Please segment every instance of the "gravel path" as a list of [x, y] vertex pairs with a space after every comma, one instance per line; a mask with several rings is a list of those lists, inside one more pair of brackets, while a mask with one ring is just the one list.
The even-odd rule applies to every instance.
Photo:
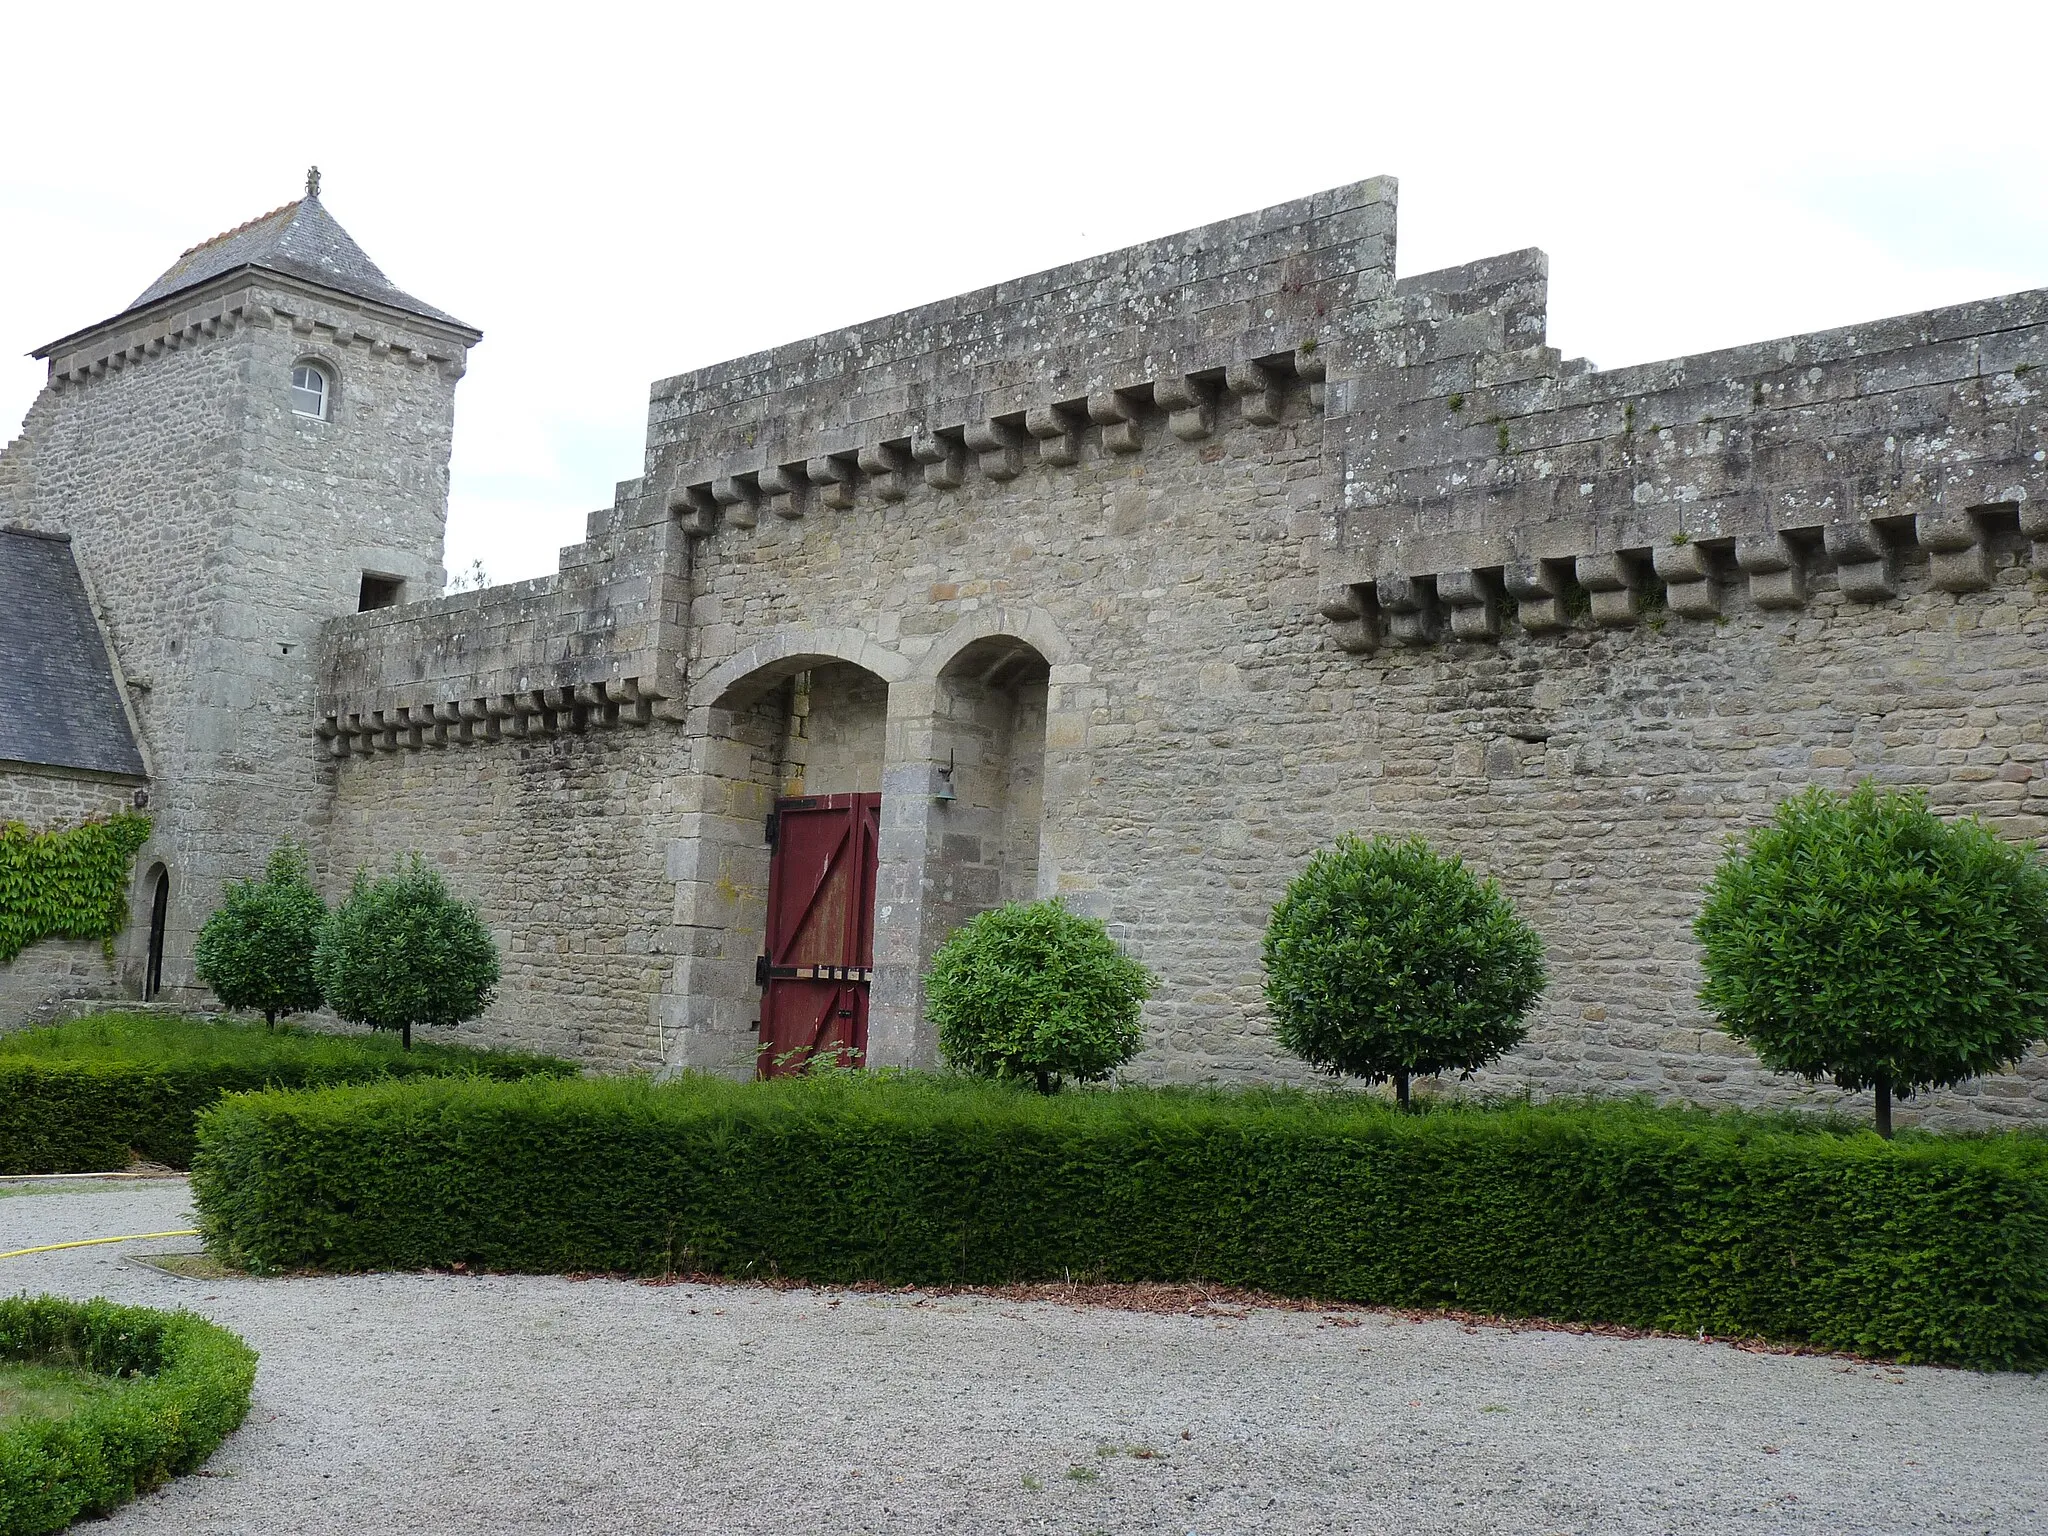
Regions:
[[[196, 1247], [177, 1239], [0, 1260], [0, 1292], [39, 1290], [193, 1308], [242, 1333], [263, 1355], [252, 1417], [203, 1470], [91, 1527], [95, 1533], [383, 1533], [846, 1532], [1443, 1533], [2048, 1531], [2048, 1379], [1878, 1367], [1670, 1341], [1479, 1329], [1365, 1313], [1193, 1318], [993, 1300], [533, 1278], [405, 1275], [195, 1282], [134, 1264], [133, 1253]], [[0, 1189], [0, 1248], [190, 1225], [186, 1187], [173, 1183]]]

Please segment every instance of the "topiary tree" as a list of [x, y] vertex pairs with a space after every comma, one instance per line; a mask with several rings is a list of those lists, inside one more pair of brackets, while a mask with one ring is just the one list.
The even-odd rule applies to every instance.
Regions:
[[1087, 1082], [1106, 1078], [1135, 1054], [1142, 1039], [1138, 1015], [1155, 982], [1144, 966], [1121, 951], [1101, 922], [1072, 912], [1056, 899], [1012, 904], [982, 913], [954, 932], [936, 954], [925, 980], [927, 1015], [937, 1027], [940, 1052], [949, 1063], [978, 1076], [1033, 1081], [1041, 1093], [1055, 1093], [1065, 1077]]
[[1518, 1043], [1525, 1033], [1521, 1020], [1540, 997], [1547, 979], [1540, 939], [1490, 880], [1479, 879], [1456, 857], [1439, 857], [1424, 841], [1344, 836], [1333, 848], [1315, 855], [1275, 908], [1264, 939], [1265, 993], [1281, 1044], [1323, 1071], [1376, 1083], [1392, 1078], [1401, 1107], [1410, 1107], [1410, 1078], [1450, 1070], [1470, 1072]]
[[1703, 1004], [1733, 1037], [1749, 1045], [1768, 1068], [1815, 1080], [1826, 1076], [1847, 1091], [1873, 1090], [1878, 1134], [1892, 1134], [1892, 1098], [2001, 1069], [2048, 1033], [2048, 870], [2034, 851], [2008, 845], [1972, 817], [1944, 823], [1917, 792], [1880, 792], [1867, 781], [1846, 796], [1816, 786], [1780, 804], [1773, 822], [1730, 851], [1714, 876], [1694, 931], [1704, 950]]
[[194, 956], [196, 973], [226, 1008], [261, 1010], [269, 1027], [273, 1027], [279, 1015], [319, 1009], [324, 996], [314, 972], [314, 954], [328, 909], [311, 882], [309, 861], [303, 848], [287, 844], [272, 852], [262, 881], [238, 881], [227, 884], [221, 905], [209, 915], [196, 941]]
[[330, 1005], [343, 1019], [401, 1033], [404, 1049], [410, 1050], [414, 1025], [451, 1025], [477, 1017], [489, 1003], [500, 974], [495, 946], [473, 906], [453, 898], [440, 875], [415, 854], [391, 875], [374, 881], [365, 870], [357, 873], [349, 896], [333, 913], [321, 931], [314, 970]]

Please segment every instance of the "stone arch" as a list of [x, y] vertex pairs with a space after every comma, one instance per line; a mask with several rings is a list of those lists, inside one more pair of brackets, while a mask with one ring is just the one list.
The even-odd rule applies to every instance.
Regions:
[[898, 653], [879, 644], [861, 630], [850, 628], [818, 629], [801, 628], [778, 631], [726, 659], [690, 686], [689, 705], [693, 709], [741, 706], [800, 672], [834, 661], [857, 665], [890, 685], [909, 677], [912, 666]]
[[993, 638], [1002, 637], [1024, 642], [1036, 651], [1050, 667], [1065, 667], [1074, 664], [1075, 651], [1050, 615], [1036, 606], [998, 605], [965, 615], [919, 660], [914, 675], [921, 680], [936, 680], [966, 648]]
[[795, 629], [768, 636], [729, 658], [690, 686], [687, 726], [693, 770], [684, 781], [684, 811], [669, 850], [669, 873], [676, 880], [680, 955], [660, 1005], [667, 1065], [745, 1074], [753, 1070], [762, 998], [754, 964], [763, 951], [771, 848], [766, 827], [777, 798], [787, 795], [873, 794], [883, 790], [894, 686], [910, 672], [907, 661], [856, 630]]
[[931, 755], [949, 797], [936, 797], [927, 849], [926, 887], [931, 891], [930, 917], [936, 942], [976, 913], [1007, 902], [1037, 898], [1050, 664], [1040, 648], [1006, 629], [992, 629], [955, 647], [934, 675]]

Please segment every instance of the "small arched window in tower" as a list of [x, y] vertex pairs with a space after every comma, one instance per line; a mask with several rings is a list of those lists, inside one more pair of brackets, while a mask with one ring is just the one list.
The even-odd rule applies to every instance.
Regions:
[[332, 381], [326, 369], [317, 363], [303, 362], [294, 365], [291, 382], [291, 402], [294, 415], [323, 421], [328, 420], [332, 393]]

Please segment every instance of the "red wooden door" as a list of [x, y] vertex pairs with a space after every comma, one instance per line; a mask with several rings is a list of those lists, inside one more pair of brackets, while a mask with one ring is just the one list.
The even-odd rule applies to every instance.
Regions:
[[838, 1052], [847, 1066], [861, 1064], [866, 1050], [870, 983], [872, 978], [880, 796], [873, 793], [778, 800], [769, 878], [766, 947], [759, 969], [763, 986], [759, 1069], [764, 1077], [797, 1072], [818, 1052]]

